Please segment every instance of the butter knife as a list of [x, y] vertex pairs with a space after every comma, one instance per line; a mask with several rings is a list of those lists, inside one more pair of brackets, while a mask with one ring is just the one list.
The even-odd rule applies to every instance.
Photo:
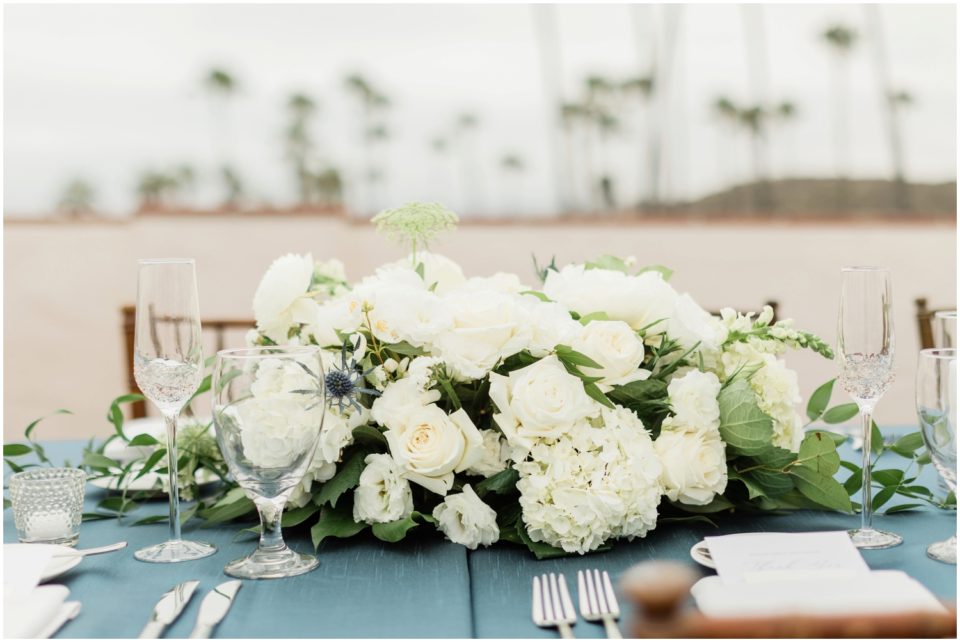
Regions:
[[162, 635], [165, 628], [175, 621], [191, 598], [194, 591], [199, 584], [198, 580], [191, 580], [179, 584], [163, 595], [155, 607], [150, 620], [146, 625], [140, 635], [139, 639], [157, 639]]
[[229, 610], [235, 596], [242, 584], [240, 580], [233, 580], [221, 584], [207, 594], [201, 604], [200, 610], [196, 624], [190, 636], [191, 639], [205, 639], [211, 637], [213, 630], [223, 619]]

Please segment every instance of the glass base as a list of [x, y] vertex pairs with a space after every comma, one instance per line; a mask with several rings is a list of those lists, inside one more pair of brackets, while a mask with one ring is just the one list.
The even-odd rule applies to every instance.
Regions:
[[902, 543], [902, 537], [894, 533], [870, 528], [851, 530], [848, 532], [855, 546], [859, 549], [882, 549], [894, 547]]
[[278, 550], [270, 550], [258, 549], [248, 556], [231, 562], [223, 569], [226, 574], [233, 577], [248, 579], [273, 579], [294, 576], [306, 573], [316, 568], [320, 563], [314, 555], [299, 554], [285, 546]]
[[957, 548], [956, 535], [947, 540], [931, 544], [927, 549], [927, 555], [934, 560], [949, 564], [957, 565]]
[[214, 554], [217, 550], [216, 546], [203, 542], [180, 540], [171, 540], [139, 550], [134, 553], [135, 559], [145, 562], [156, 563], [171, 563], [189, 561], [203, 558]]
[[18, 538], [21, 543], [42, 544], [50, 544], [70, 547], [74, 547], [77, 545], [79, 538], [79, 533], [74, 534], [61, 537], [49, 538], [32, 538], [20, 536]]

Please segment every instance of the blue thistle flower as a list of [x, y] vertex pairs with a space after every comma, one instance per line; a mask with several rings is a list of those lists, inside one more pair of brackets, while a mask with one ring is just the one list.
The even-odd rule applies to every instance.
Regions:
[[[347, 339], [341, 349], [341, 366], [335, 366], [324, 376], [324, 381], [328, 403], [331, 408], [336, 405], [341, 413], [347, 407], [352, 406], [361, 412], [363, 407], [359, 404], [358, 396], [363, 393], [373, 396], [380, 396], [379, 392], [373, 389], [362, 386], [363, 378], [372, 372], [373, 368], [364, 371], [362, 367], [352, 355], [359, 348], [359, 341], [353, 347]], [[351, 355], [348, 359], [348, 348]]]

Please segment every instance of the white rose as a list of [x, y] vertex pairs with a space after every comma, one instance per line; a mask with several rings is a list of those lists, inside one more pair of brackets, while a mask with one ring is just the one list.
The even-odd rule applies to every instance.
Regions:
[[306, 295], [311, 283], [314, 267], [311, 254], [302, 255], [287, 254], [275, 260], [264, 275], [256, 291], [253, 302], [253, 308], [258, 330], [276, 343], [286, 343], [289, 329], [296, 323], [309, 323], [314, 320], [318, 303]]
[[580, 332], [574, 341], [572, 347], [600, 364], [601, 368], [581, 367], [582, 371], [590, 377], [603, 377], [596, 385], [604, 392], [610, 391], [614, 385], [624, 385], [631, 382], [647, 379], [651, 374], [649, 370], [639, 369], [644, 357], [644, 345], [632, 328], [623, 321], [598, 320], [589, 322]]
[[341, 346], [341, 340], [336, 332], [349, 333], [355, 332], [360, 326], [362, 322], [361, 304], [356, 300], [348, 296], [327, 301], [317, 306], [313, 313], [312, 319], [307, 322], [302, 332], [304, 336], [312, 336], [315, 343], [321, 346]]
[[482, 456], [483, 437], [465, 411], [461, 409], [449, 415], [436, 405], [421, 407], [409, 406], [407, 415], [401, 419], [400, 428], [392, 428], [385, 433], [392, 455], [403, 472], [404, 477], [439, 495], [445, 495], [452, 486], [455, 473], [462, 472], [476, 463]]
[[664, 467], [661, 480], [669, 500], [691, 505], [706, 505], [718, 494], [723, 493], [727, 483], [727, 469], [724, 445], [718, 433], [691, 432], [675, 430], [663, 430], [653, 445]]
[[519, 297], [520, 304], [525, 310], [529, 318], [531, 332], [527, 348], [534, 357], [542, 357], [554, 351], [557, 345], [570, 345], [579, 334], [583, 326], [572, 318], [569, 311], [561, 304], [554, 302], [545, 302], [533, 295], [528, 294]]
[[374, 523], [386, 523], [407, 517], [413, 512], [413, 501], [412, 494], [408, 481], [402, 477], [393, 459], [388, 454], [371, 454], [364, 459], [366, 466], [360, 476], [359, 484], [354, 493], [353, 517], [355, 522]]
[[582, 380], [568, 373], [555, 354], [542, 359], [531, 365], [514, 371], [505, 376], [494, 373], [490, 374], [490, 397], [499, 411], [493, 418], [511, 445], [529, 449], [537, 439], [555, 439], [570, 430], [577, 422], [598, 413], [598, 408], [584, 390]]
[[386, 343], [397, 343], [405, 341], [416, 347], [430, 346], [438, 336], [447, 331], [451, 324], [451, 316], [439, 297], [433, 293], [420, 289], [400, 287], [387, 291], [380, 291], [369, 313], [373, 335], [379, 340]]
[[458, 379], [470, 380], [483, 378], [499, 361], [523, 350], [529, 342], [531, 327], [528, 316], [514, 297], [493, 291], [454, 293], [444, 299], [452, 316], [452, 324], [448, 330], [437, 337], [435, 345], [437, 352], [444, 360]]
[[462, 493], [449, 495], [433, 510], [433, 516], [437, 521], [438, 528], [453, 542], [474, 550], [480, 545], [488, 546], [499, 540], [499, 530], [496, 520], [496, 512], [479, 498], [469, 484], [464, 486]]
[[684, 294], [677, 297], [675, 301], [675, 306], [666, 328], [668, 336], [680, 342], [682, 346], [688, 349], [699, 343], [698, 349], [706, 351], [717, 351], [727, 338], [727, 329], [721, 319], [710, 314], [697, 304], [689, 294]]
[[442, 394], [437, 390], [429, 390], [425, 387], [429, 384], [430, 370], [440, 364], [440, 360], [432, 357], [420, 356], [410, 362], [403, 378], [386, 385], [381, 395], [374, 400], [371, 410], [371, 415], [374, 421], [389, 429], [402, 429], [406, 424], [406, 419], [412, 409], [420, 408], [439, 401]]
[[480, 459], [464, 472], [468, 474], [481, 476], [486, 478], [502, 471], [507, 467], [508, 456], [506, 444], [497, 430], [481, 430], [483, 440], [482, 447], [483, 451]]
[[[446, 294], [464, 283], [466, 279], [460, 266], [445, 256], [427, 251], [421, 251], [416, 254], [416, 260], [411, 256], [383, 266], [378, 272], [388, 273], [394, 270], [400, 270], [408, 272], [414, 276], [424, 289], [432, 288], [434, 292], [441, 295]], [[417, 274], [416, 269], [419, 264], [423, 264], [423, 274], [422, 278]]]
[[[670, 318], [674, 311], [676, 292], [663, 278], [659, 272], [650, 271], [634, 276], [619, 271], [599, 269], [587, 269], [582, 265], [569, 265], [558, 271], [549, 270], [543, 290], [547, 296], [583, 316], [597, 312], [607, 313], [608, 318], [626, 321], [634, 330], [639, 330], [661, 320]], [[654, 333], [665, 329], [662, 323], [647, 330]]]
[[718, 430], [720, 422], [720, 411], [717, 399], [722, 385], [714, 373], [692, 369], [682, 376], [673, 378], [670, 382], [667, 389], [669, 399], [673, 412], [672, 425], [693, 431], [708, 432]]

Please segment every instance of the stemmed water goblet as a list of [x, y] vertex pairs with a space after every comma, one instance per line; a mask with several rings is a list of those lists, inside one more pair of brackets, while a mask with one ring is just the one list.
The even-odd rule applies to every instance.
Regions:
[[[916, 381], [916, 406], [923, 439], [935, 467], [950, 491], [956, 492], [957, 458], [956, 425], [957, 421], [957, 350], [953, 348], [921, 350], [919, 357]], [[927, 547], [927, 555], [933, 559], [955, 565], [957, 560], [956, 535], [944, 541], [935, 543]]]
[[902, 538], [894, 533], [874, 529], [872, 525], [871, 456], [872, 415], [878, 402], [893, 381], [894, 337], [890, 275], [888, 269], [877, 267], [843, 267], [842, 272], [842, 287], [838, 325], [837, 353], [841, 369], [839, 379], [841, 386], [858, 405], [863, 429], [863, 464], [861, 528], [849, 531], [853, 542], [858, 548], [875, 549], [892, 547], [902, 543]]
[[292, 491], [302, 480], [311, 462], [320, 437], [325, 411], [325, 390], [320, 348], [310, 346], [288, 347], [267, 347], [220, 351], [217, 355], [213, 376], [213, 415], [218, 444], [231, 473], [239, 485], [254, 502], [260, 515], [261, 533], [258, 548], [246, 557], [230, 562], [224, 569], [226, 574], [236, 577], [257, 579], [286, 577], [306, 573], [319, 565], [316, 556], [296, 553], [284, 543], [281, 531], [282, 510]]
[[203, 376], [203, 364], [198, 296], [194, 261], [190, 259], [151, 259], [139, 261], [135, 333], [134, 374], [138, 387], [162, 414], [166, 426], [167, 465], [169, 484], [169, 541], [135, 551], [134, 558], [146, 562], [167, 563], [193, 560], [211, 555], [218, 549], [212, 544], [182, 539], [179, 504], [177, 436], [177, 418], [197, 389]]

